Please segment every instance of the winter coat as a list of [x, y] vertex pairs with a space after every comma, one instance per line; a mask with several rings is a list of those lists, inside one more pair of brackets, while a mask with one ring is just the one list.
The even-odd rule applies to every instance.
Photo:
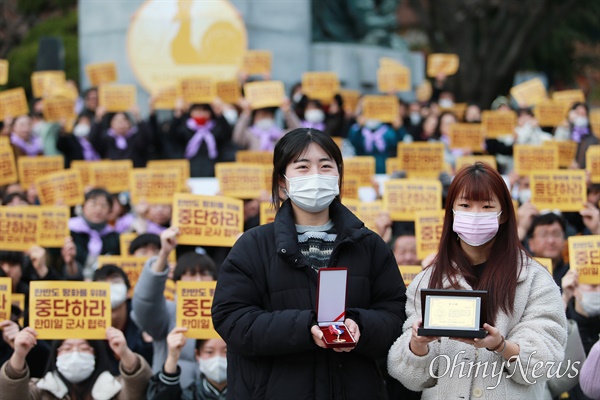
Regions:
[[[490, 351], [444, 337], [429, 344], [429, 353], [424, 356], [416, 356], [409, 348], [413, 322], [421, 317], [420, 289], [427, 288], [434, 267], [425, 269], [410, 284], [407, 291], [407, 319], [404, 325], [404, 332], [392, 346], [388, 358], [388, 372], [410, 390], [423, 391], [422, 400], [447, 398], [450, 393], [452, 398], [519, 399], [543, 399], [547, 372], [551, 362], [557, 364], [563, 360], [567, 338], [567, 322], [559, 289], [546, 269], [528, 256], [523, 268], [519, 268], [513, 313], [508, 315], [501, 310], [497, 313], [495, 326], [506, 339], [520, 346], [519, 361], [508, 365], [502, 357]], [[460, 288], [467, 290], [473, 289], [463, 277], [459, 277]], [[542, 368], [535, 371], [536, 379], [531, 375], [537, 362], [543, 362]], [[459, 377], [461, 362], [465, 365], [465, 376]], [[443, 287], [450, 288], [450, 284], [446, 278]], [[475, 367], [467, 375], [471, 362]], [[484, 370], [487, 362], [487, 375]]]
[[369, 399], [385, 398], [385, 389], [377, 360], [385, 356], [404, 320], [405, 288], [392, 252], [377, 234], [367, 229], [361, 221], [337, 200], [328, 209], [337, 234], [328, 267], [348, 267], [346, 317], [356, 321], [360, 329], [360, 338], [354, 350], [340, 353], [316, 346], [310, 331], [316, 319], [317, 275], [298, 248], [298, 236], [295, 226], [291, 203], [287, 200], [278, 212], [273, 223], [254, 228], [246, 232], [236, 243], [221, 267], [212, 309], [212, 317], [215, 328], [228, 345], [228, 399], [235, 399]]

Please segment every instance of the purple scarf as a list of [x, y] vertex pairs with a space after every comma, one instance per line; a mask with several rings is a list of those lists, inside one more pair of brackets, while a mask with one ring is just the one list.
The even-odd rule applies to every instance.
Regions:
[[30, 142], [26, 141], [14, 133], [11, 133], [10, 139], [12, 144], [24, 151], [27, 156], [35, 156], [39, 154], [42, 150], [42, 142], [41, 138], [37, 137], [31, 137]]
[[89, 141], [84, 137], [77, 137], [78, 142], [81, 146], [83, 152], [83, 156], [84, 160], [91, 161], [95, 161], [100, 160], [100, 157]]
[[586, 126], [575, 126], [572, 131], [572, 140], [576, 142], [576, 143], [580, 143], [582, 138], [587, 135], [590, 134], [590, 129]]
[[77, 217], [69, 219], [69, 229], [71, 232], [89, 234], [88, 251], [90, 256], [95, 257], [101, 254], [102, 248], [103, 247], [102, 238], [103, 237], [115, 231], [111, 226], [107, 225], [99, 231], [91, 228], [82, 216]]
[[117, 219], [115, 223], [115, 230], [120, 234], [125, 232], [130, 229], [130, 228], [133, 223], [135, 218], [133, 214], [129, 213], [128, 213]]
[[107, 132], [108, 136], [112, 137], [115, 139], [116, 147], [121, 150], [126, 150], [128, 147], [127, 139], [128, 139], [134, 135], [138, 131], [137, 127], [132, 127], [132, 128], [128, 130], [124, 136], [122, 135], [117, 134], [112, 128], [109, 128]]
[[185, 157], [189, 159], [193, 158], [198, 152], [202, 142], [205, 142], [208, 148], [208, 155], [211, 160], [217, 158], [218, 152], [216, 142], [214, 135], [211, 131], [215, 125], [214, 121], [209, 121], [204, 125], [200, 125], [193, 119], [191, 118], [187, 120], [186, 126], [191, 130], [196, 132], [187, 144], [185, 151]]
[[249, 129], [252, 134], [260, 139], [260, 151], [270, 151], [274, 149], [274, 145], [277, 140], [282, 136], [283, 130], [276, 126], [273, 126], [267, 129], [262, 129], [256, 126], [249, 127]]
[[372, 131], [367, 128], [362, 128], [362, 134], [364, 138], [364, 144], [366, 152], [373, 152], [373, 145], [381, 152], [385, 152], [386, 146], [385, 141], [383, 137], [387, 131], [388, 127], [382, 124], [376, 131]]
[[305, 128], [315, 129], [317, 130], [324, 131], [325, 127], [325, 124], [322, 122], [311, 122], [304, 120], [302, 122], [302, 127]]
[[163, 231], [167, 229], [167, 227], [161, 225], [153, 222], [149, 220], [146, 220], [147, 226], [147, 228], [146, 233], [155, 234], [160, 236], [160, 235]]

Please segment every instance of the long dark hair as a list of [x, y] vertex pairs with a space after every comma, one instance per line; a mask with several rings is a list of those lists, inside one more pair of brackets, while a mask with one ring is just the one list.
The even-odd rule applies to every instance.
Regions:
[[319, 130], [308, 128], [298, 128], [289, 132], [278, 141], [274, 149], [272, 181], [272, 206], [278, 210], [281, 202], [279, 180], [284, 177], [287, 166], [299, 157], [308, 148], [311, 143], [314, 143], [321, 147], [332, 159], [337, 166], [339, 174], [340, 193], [342, 192], [343, 172], [343, 160], [341, 152], [338, 146], [330, 136]]
[[76, 387], [60, 374], [56, 366], [56, 361], [58, 354], [58, 348], [63, 344], [64, 340], [54, 340], [52, 344], [45, 373], [51, 372], [55, 372], [68, 387], [70, 392], [75, 393], [77, 400], [85, 399], [90, 394], [94, 384], [100, 374], [106, 371], [110, 371], [110, 366], [107, 352], [108, 350], [106, 342], [99, 340], [87, 340], [87, 343], [94, 349], [95, 365], [93, 373], [84, 381], [79, 383], [77, 387]]
[[[516, 218], [510, 194], [506, 185], [500, 174], [485, 163], [477, 162], [475, 164], [463, 167], [456, 175], [449, 189], [445, 207], [445, 218], [438, 253], [433, 263], [430, 285], [431, 288], [443, 289], [443, 281], [446, 276], [453, 289], [459, 289], [458, 277], [463, 276], [467, 281], [474, 282], [473, 290], [488, 290], [487, 315], [489, 324], [493, 325], [498, 311], [502, 310], [509, 315], [513, 311], [519, 269], [524, 265], [523, 255], [526, 253], [518, 238]], [[453, 205], [456, 198], [461, 195], [467, 199], [474, 201], [487, 201], [495, 196], [498, 200], [502, 211], [499, 229], [491, 248], [489, 259], [481, 277], [477, 280], [473, 267], [461, 247], [453, 228]]]

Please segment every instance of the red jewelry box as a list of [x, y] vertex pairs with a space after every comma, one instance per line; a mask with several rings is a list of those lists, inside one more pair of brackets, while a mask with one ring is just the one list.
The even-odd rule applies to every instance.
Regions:
[[[348, 331], [348, 327], [344, 324], [346, 305], [347, 280], [348, 272], [347, 268], [336, 267], [338, 268], [319, 268], [318, 275], [317, 304], [317, 323], [324, 335], [323, 340], [327, 348], [347, 348], [356, 346], [356, 342]], [[330, 331], [330, 325], [336, 325], [344, 332], [338, 336]]]

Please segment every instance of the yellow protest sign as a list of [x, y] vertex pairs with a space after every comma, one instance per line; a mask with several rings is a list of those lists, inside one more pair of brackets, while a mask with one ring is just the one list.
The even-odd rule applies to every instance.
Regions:
[[359, 197], [360, 178], [356, 176], [347, 176], [349, 177], [344, 177], [343, 182], [341, 193], [341, 198], [358, 199]]
[[437, 178], [444, 169], [444, 143], [439, 143], [416, 142], [414, 143], [399, 143], [397, 152], [400, 165], [400, 170], [406, 171], [408, 177], [420, 177]]
[[366, 119], [371, 119], [378, 120], [382, 122], [392, 123], [399, 118], [399, 104], [398, 100], [395, 96], [387, 95], [368, 95], [363, 97], [362, 104], [362, 116]]
[[181, 191], [181, 171], [177, 169], [138, 168], [140, 169], [131, 169], [129, 173], [131, 204], [139, 204], [143, 202], [150, 204], [170, 204], [174, 193]]
[[115, 62], [102, 62], [98, 63], [93, 63], [85, 65], [85, 71], [91, 85], [97, 87], [101, 85], [116, 82], [118, 79], [117, 74], [117, 70]]
[[176, 292], [176, 282], [171, 279], [167, 279], [165, 283], [165, 288], [163, 292], [163, 294], [166, 300], [170, 301], [174, 301]]
[[381, 57], [379, 60], [379, 64], [381, 68], [390, 68], [401, 67], [405, 67], [402, 63], [401, 61], [388, 57]]
[[415, 232], [417, 251], [417, 259], [422, 260], [431, 254], [437, 252], [443, 228], [444, 222], [445, 211], [441, 210], [437, 211], [415, 212]]
[[272, 52], [268, 50], [248, 50], [244, 56], [242, 68], [241, 70], [248, 75], [261, 75], [265, 76], [271, 74], [272, 62]]
[[491, 111], [487, 110], [482, 112], [482, 124], [484, 127], [486, 138], [491, 139], [509, 135], [514, 135], [514, 131], [517, 125], [517, 117], [515, 113], [509, 110]]
[[25, 92], [23, 88], [16, 88], [0, 92], [0, 120], [4, 120], [8, 118], [13, 118], [30, 113]]
[[345, 159], [344, 160], [344, 175], [348, 177], [354, 177], [358, 178], [360, 186], [370, 186], [372, 178], [375, 174], [375, 158], [372, 156], [357, 156]]
[[474, 152], [479, 152], [483, 151], [484, 139], [483, 128], [481, 124], [463, 123], [455, 123], [450, 125], [449, 138], [449, 147], [452, 149], [468, 149]]
[[131, 160], [106, 160], [102, 161], [88, 162], [89, 166], [89, 186], [104, 188], [111, 193], [117, 193], [129, 190], [129, 171], [133, 168], [133, 164]]
[[539, 262], [542, 266], [546, 268], [550, 274], [553, 274], [553, 269], [552, 260], [551, 258], [535, 257], [534, 259]]
[[578, 144], [576, 142], [569, 140], [564, 141], [549, 141], [543, 142], [543, 146], [555, 146], [558, 150], [558, 164], [560, 168], [565, 168], [569, 167], [576, 156]]
[[343, 144], [343, 143], [345, 139], [341, 137], [332, 137], [332, 139], [340, 149], [342, 148]]
[[273, 222], [275, 218], [277, 211], [272, 206], [270, 202], [260, 202], [259, 218], [259, 222], [261, 226], [262, 225]]
[[236, 152], [236, 162], [241, 163], [247, 163], [267, 165], [272, 166], [273, 162], [273, 151], [256, 151], [244, 150], [240, 150]]
[[106, 282], [45, 281], [31, 281], [30, 289], [29, 325], [37, 331], [37, 339], [66, 339], [70, 338], [83, 339], [95, 339], [102, 340], [106, 338], [106, 329], [111, 326], [110, 283]]
[[19, 180], [23, 188], [28, 189], [33, 183], [34, 185], [36, 179], [57, 171], [60, 171], [64, 169], [64, 160], [63, 156], [39, 156], [37, 157], [19, 157], [17, 161], [18, 164]]
[[152, 160], [148, 161], [147, 166], [148, 169], [168, 170], [172, 169], [176, 169], [180, 171], [181, 177], [181, 185], [180, 189], [183, 190], [187, 188], [187, 182], [190, 177], [190, 165], [188, 159], [170, 159], [166, 160]]
[[361, 96], [361, 92], [357, 90], [345, 89], [340, 89], [339, 93], [342, 99], [344, 111], [347, 114], [351, 115], [355, 115], [357, 108], [360, 96]]
[[386, 175], [390, 176], [395, 173], [402, 171], [400, 159], [396, 157], [394, 158], [391, 157], [386, 159]]
[[31, 81], [33, 96], [35, 98], [39, 98], [47, 96], [52, 89], [57, 86], [60, 87], [64, 86], [66, 79], [66, 75], [64, 71], [37, 71], [31, 74]]
[[75, 206], [84, 203], [84, 192], [80, 172], [76, 170], [62, 170], [42, 176], [36, 179], [35, 185], [41, 205], [64, 205]]
[[171, 110], [175, 109], [178, 97], [180, 97], [179, 88], [177, 85], [166, 85], [158, 88], [153, 92], [154, 100], [154, 108], [160, 110]]
[[37, 230], [39, 218], [39, 214], [36, 207], [26, 206], [0, 206], [0, 248], [4, 250], [13, 251], [28, 251], [33, 245], [37, 244]]
[[188, 328], [188, 330], [184, 333], [187, 338], [204, 339], [220, 338], [213, 326], [211, 315], [211, 311], [215, 288], [216, 288], [216, 281], [177, 281], [176, 285], [177, 291], [176, 302], [176, 326]]
[[491, 166], [492, 168], [497, 169], [497, 162], [495, 156], [491, 155], [478, 155], [474, 156], [461, 156], [456, 159], [455, 167], [457, 172], [463, 167], [468, 165], [472, 165], [476, 162], [480, 162], [485, 163]]
[[[130, 284], [130, 288], [128, 292], [128, 296], [130, 299], [133, 295], [135, 287], [145, 264], [148, 259], [147, 257], [138, 257], [129, 255], [113, 256], [102, 256], [98, 256], [98, 263], [97, 268], [99, 269], [107, 265], [114, 265], [120, 268], [126, 274]], [[121, 254], [127, 254], [126, 252]]]
[[590, 145], [586, 151], [586, 171], [589, 173], [591, 182], [594, 183], [600, 183], [600, 145]]
[[444, 111], [448, 111], [453, 113], [456, 117], [458, 121], [464, 121], [465, 114], [467, 106], [467, 103], [454, 103], [454, 105], [450, 108], [440, 108]]
[[64, 246], [65, 240], [70, 234], [68, 223], [70, 218], [70, 211], [68, 207], [64, 206], [40, 206], [35, 208], [39, 210], [39, 216], [37, 234], [37, 244], [43, 247], [50, 248], [61, 248]]
[[592, 130], [595, 136], [600, 138], [600, 109], [595, 109], [590, 111], [589, 115], [589, 119]]
[[510, 94], [521, 107], [533, 106], [548, 98], [546, 89], [542, 81], [538, 78], [534, 78], [510, 88]]
[[406, 286], [407, 287], [408, 287], [410, 283], [414, 280], [419, 273], [423, 270], [421, 266], [417, 265], [412, 266], [404, 265], [398, 265], [399, 269], [404, 282]]
[[49, 97], [44, 99], [44, 106], [43, 110], [44, 118], [49, 122], [58, 122], [62, 120], [67, 120], [75, 118], [75, 100], [64, 97]]
[[250, 104], [252, 109], [257, 109], [269, 107], [278, 107], [281, 105], [285, 95], [283, 82], [279, 81], [261, 81], [259, 82], [251, 82], [243, 85], [245, 98]]
[[586, 189], [587, 189], [585, 171], [581, 170], [555, 170], [553, 171], [536, 171], [531, 173], [530, 177], [531, 199], [531, 203], [536, 206], [539, 210], [548, 209], [557, 209], [565, 212], [574, 211], [579, 211], [583, 208], [587, 198]]
[[180, 88], [182, 96], [185, 102], [191, 104], [209, 104], [213, 102], [217, 95], [217, 88], [216, 81], [211, 77], [206, 76], [204, 77], [193, 77], [182, 79], [180, 83]]
[[2, 186], [14, 183], [18, 181], [18, 174], [15, 159], [14, 152], [12, 147], [9, 143], [7, 136], [4, 140], [0, 141], [0, 186]]
[[233, 104], [237, 104], [241, 98], [241, 90], [239, 82], [236, 80], [229, 80], [227, 81], [220, 81], [216, 83], [217, 87], [216, 89], [217, 95], [224, 103]]
[[382, 67], [378, 69], [377, 74], [378, 90], [383, 93], [390, 93], [411, 90], [411, 76], [410, 69], [403, 66], [396, 66], [394, 67]]
[[566, 116], [566, 111], [571, 108], [573, 104], [578, 102], [585, 103], [585, 95], [582, 90], [578, 89], [573, 90], [568, 90], [558, 91], [553, 93], [552, 98], [555, 102], [562, 104], [564, 113], [563, 120]]
[[8, 60], [2, 59], [0, 59], [0, 85], [6, 85], [8, 81], [9, 64]]
[[535, 171], [552, 170], [558, 169], [559, 162], [558, 153], [558, 148], [555, 146], [518, 145], [517, 145], [513, 145], [514, 170], [520, 175], [525, 175]]
[[137, 105], [136, 89], [135, 85], [122, 85], [111, 84], [100, 86], [98, 93], [99, 97], [99, 105], [105, 108], [107, 112], [121, 112], [128, 111]]
[[534, 113], [535, 117], [538, 121], [539, 125], [545, 127], [555, 127], [561, 124], [565, 119], [567, 115], [567, 111], [563, 103], [553, 100], [546, 99], [548, 100], [543, 100], [536, 105], [534, 109]]
[[441, 209], [442, 203], [442, 188], [441, 184], [438, 180], [416, 179], [392, 179], [384, 183], [383, 207], [389, 212], [393, 221], [413, 221], [415, 218], [415, 213], [419, 211], [437, 211]]
[[267, 179], [270, 175], [271, 167], [259, 164], [246, 164], [235, 162], [237, 163], [217, 163], [215, 166], [215, 176], [219, 183], [219, 190], [222, 195], [232, 197], [243, 199], [254, 199], [260, 197], [263, 190], [268, 192], [271, 188], [267, 184]]
[[583, 236], [572, 236], [568, 238], [569, 258], [570, 268], [576, 270], [579, 276], [579, 283], [582, 284], [600, 285], [600, 235], [585, 235]]
[[344, 198], [342, 197], [341, 201], [344, 206], [358, 217], [358, 207], [361, 202], [360, 200], [356, 199], [352, 199]]
[[364, 223], [366, 227], [374, 231], [376, 230], [376, 220], [384, 210], [383, 203], [381, 200], [376, 200], [369, 202], [358, 202], [356, 211], [355, 213], [358, 218]]
[[459, 56], [456, 54], [433, 53], [428, 55], [427, 60], [427, 77], [435, 77], [440, 74], [443, 74], [447, 76], [454, 75], [458, 71], [459, 65]]
[[305, 95], [311, 99], [315, 99], [320, 101], [324, 104], [329, 104], [338, 92], [340, 87], [338, 77], [335, 72], [305, 72], [302, 76], [302, 90]]
[[83, 187], [86, 188], [89, 184], [89, 178], [90, 162], [89, 162], [85, 160], [73, 160], [71, 163], [70, 168], [71, 170], [75, 170], [79, 171], [81, 176]]
[[425, 102], [430, 100], [432, 96], [433, 90], [431, 83], [427, 80], [425, 80], [416, 88], [415, 93], [417, 100], [421, 102]]
[[25, 295], [21, 293], [12, 293], [11, 297], [11, 301], [12, 305], [17, 307], [21, 312], [22, 313], [18, 320], [19, 325], [20, 327], [24, 327], [24, 323], [25, 301]]
[[243, 204], [242, 200], [219, 196], [203, 196], [177, 193], [173, 197], [173, 226], [179, 227], [180, 233], [178, 240], [179, 244], [215, 246], [233, 246], [239, 234], [243, 233]]
[[121, 233], [119, 236], [120, 250], [120, 254], [123, 255], [130, 255], [129, 250], [130, 244], [138, 235], [138, 234], [134, 232], [131, 232], [127, 233]]
[[8, 277], [0, 277], [0, 321], [11, 320], [11, 310], [12, 302], [11, 298], [12, 292], [12, 279]]

